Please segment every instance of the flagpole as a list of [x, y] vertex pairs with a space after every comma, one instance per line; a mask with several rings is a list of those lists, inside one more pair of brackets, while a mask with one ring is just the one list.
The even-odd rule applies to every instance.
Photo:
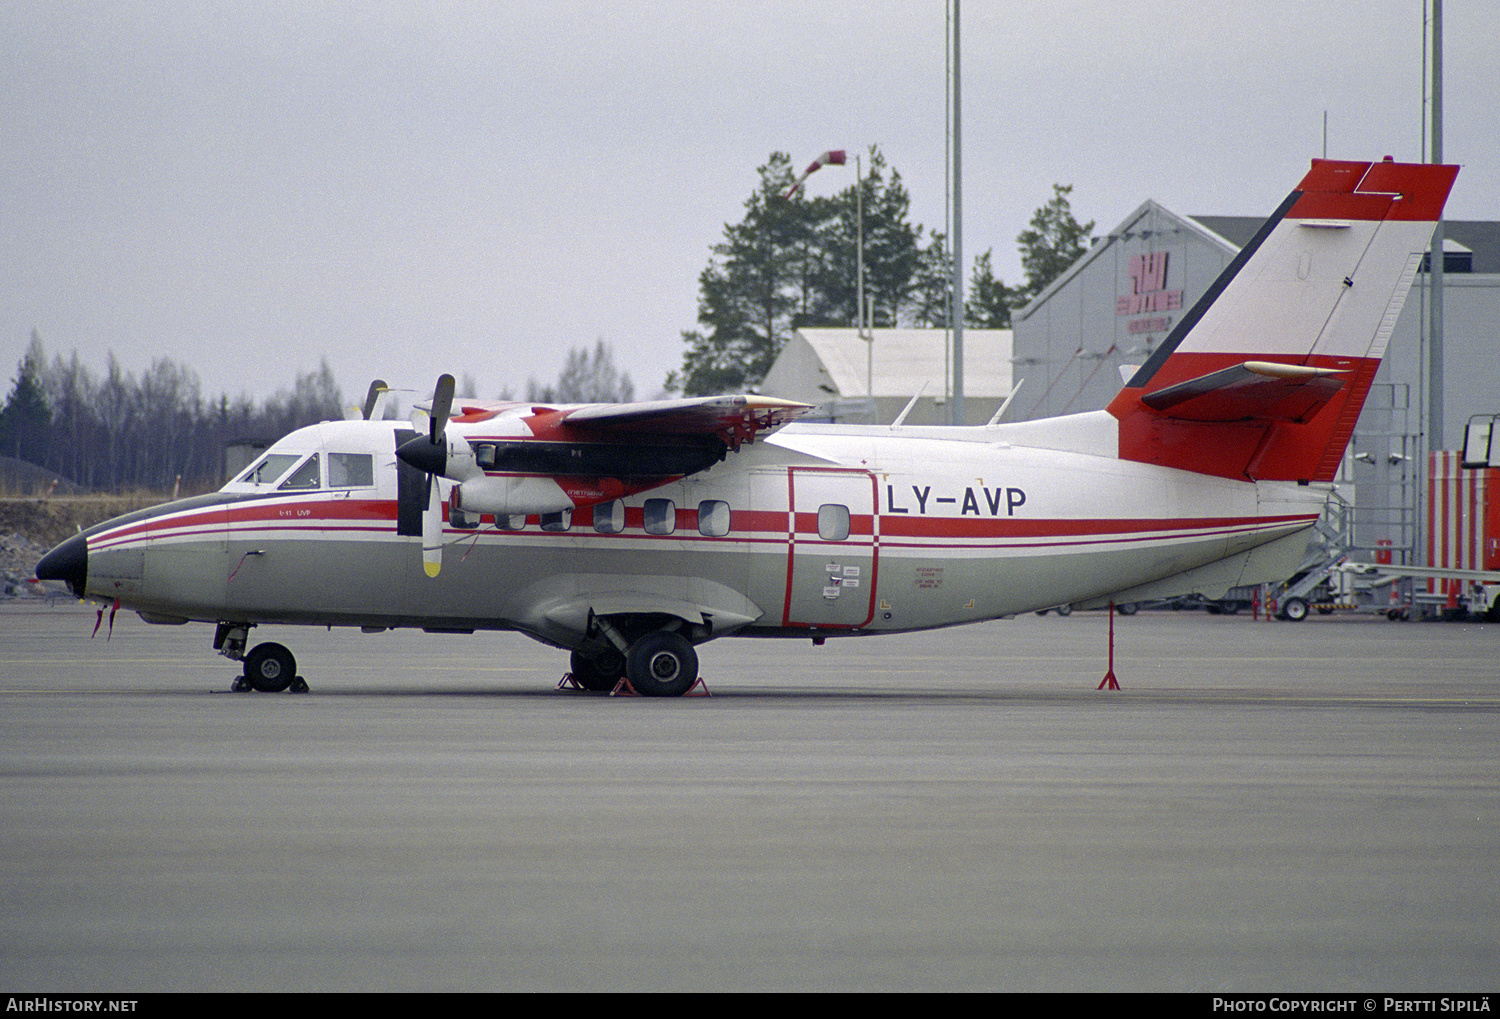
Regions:
[[856, 154], [857, 188], [857, 297], [856, 320], [857, 334], [867, 345], [867, 394], [871, 402], [872, 423], [874, 422], [873, 399], [873, 335], [869, 333], [864, 299], [864, 275], [863, 266], [862, 157]]
[[959, 0], [953, 0], [952, 55], [952, 119], [953, 247], [952, 282], [953, 304], [952, 320], [953, 330], [953, 389], [951, 406], [951, 420], [954, 425], [966, 424], [964, 401], [964, 363], [963, 330], [964, 312], [962, 266], [962, 194], [961, 171], [962, 160], [961, 123], [960, 26]]

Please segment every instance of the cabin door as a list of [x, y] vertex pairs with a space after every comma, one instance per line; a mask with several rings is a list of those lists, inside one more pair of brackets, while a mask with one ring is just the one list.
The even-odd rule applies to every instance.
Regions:
[[879, 548], [879, 526], [875, 477], [866, 470], [792, 467], [787, 472], [789, 511], [786, 595], [783, 614], [783, 626], [834, 629], [858, 629], [873, 620]]

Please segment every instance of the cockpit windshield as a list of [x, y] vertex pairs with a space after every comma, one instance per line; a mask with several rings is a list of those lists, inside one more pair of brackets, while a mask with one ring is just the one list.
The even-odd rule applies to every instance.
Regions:
[[313, 454], [304, 462], [278, 487], [282, 490], [305, 490], [316, 489], [320, 487], [320, 469], [319, 458], [318, 454]]
[[257, 485], [272, 485], [297, 462], [302, 458], [302, 454], [282, 454], [270, 453], [235, 480], [239, 482]]
[[262, 495], [273, 494], [295, 496], [302, 494], [322, 493], [338, 499], [353, 499], [358, 490], [378, 489], [377, 469], [385, 452], [393, 448], [393, 428], [377, 428], [366, 422], [322, 422], [296, 431], [280, 440], [235, 475], [224, 487], [223, 491]]

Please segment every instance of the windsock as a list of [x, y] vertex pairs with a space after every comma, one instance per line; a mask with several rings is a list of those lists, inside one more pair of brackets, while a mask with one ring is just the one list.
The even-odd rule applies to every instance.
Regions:
[[846, 161], [846, 152], [842, 150], [831, 150], [823, 153], [806, 168], [783, 197], [789, 199], [800, 189], [809, 175], [825, 165], [844, 165]]

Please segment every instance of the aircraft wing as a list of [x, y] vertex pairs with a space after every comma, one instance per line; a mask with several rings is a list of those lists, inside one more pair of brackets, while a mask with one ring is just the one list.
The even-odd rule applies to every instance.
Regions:
[[717, 436], [733, 449], [765, 432], [775, 430], [813, 408], [803, 403], [756, 395], [737, 395], [617, 404], [590, 405], [561, 411], [561, 422], [569, 426], [596, 432], [642, 436], [659, 435], [692, 435]]
[[[472, 427], [466, 433], [448, 431], [452, 376], [442, 376], [434, 403], [437, 415], [428, 434], [407, 435], [396, 451], [401, 462], [425, 474], [459, 482], [450, 496], [453, 510], [471, 516], [551, 513], [614, 501], [708, 469], [724, 459], [728, 450], [735, 450], [811, 409], [807, 404], [753, 395], [694, 398], [626, 404], [559, 405], [463, 403], [451, 421]], [[416, 515], [422, 499], [435, 506], [429, 488], [420, 492], [414, 481], [406, 498]], [[510, 419], [490, 433], [485, 423], [504, 415]], [[430, 508], [423, 521], [438, 519]]]

